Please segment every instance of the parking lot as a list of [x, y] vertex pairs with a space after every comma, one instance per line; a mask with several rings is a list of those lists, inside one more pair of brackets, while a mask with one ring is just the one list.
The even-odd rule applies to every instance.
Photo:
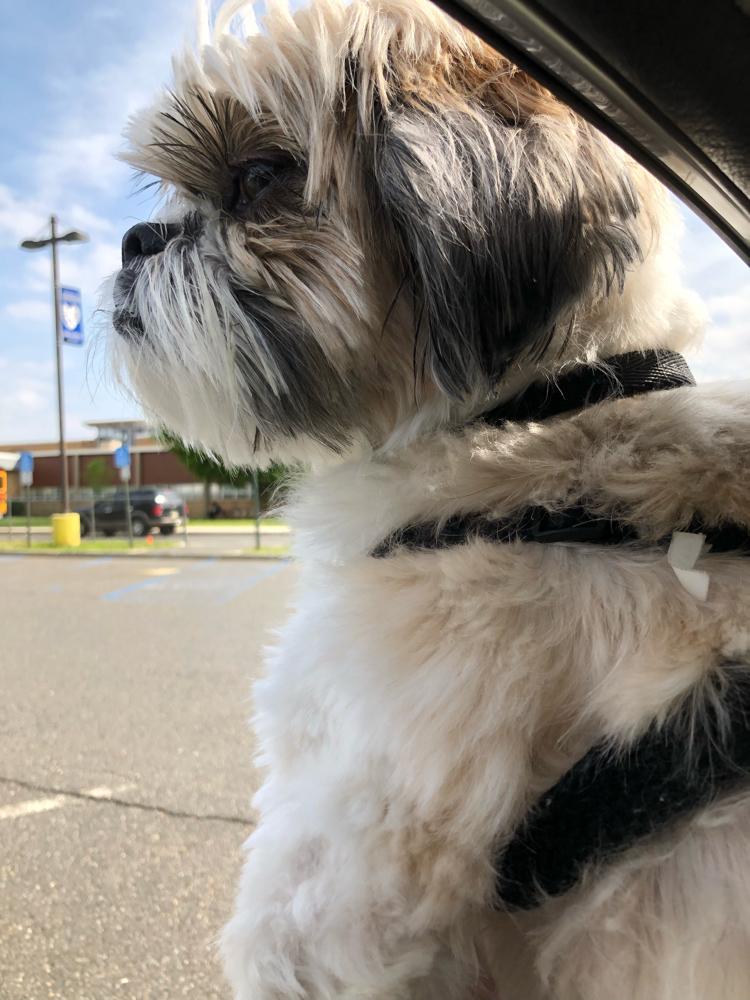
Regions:
[[55, 997], [71, 1000], [210, 998], [228, 996], [215, 953], [215, 937], [230, 913], [244, 842], [254, 822], [249, 803], [258, 779], [252, 765], [253, 743], [248, 727], [250, 682], [261, 671], [261, 650], [272, 628], [284, 619], [298, 573], [294, 564], [278, 560], [1, 556], [0, 561], [1, 666], [3, 747], [0, 780], [0, 899], [0, 996], [6, 1000]]

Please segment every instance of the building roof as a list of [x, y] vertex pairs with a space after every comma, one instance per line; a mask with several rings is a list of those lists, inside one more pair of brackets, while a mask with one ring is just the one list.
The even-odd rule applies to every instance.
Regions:
[[[70, 455], [76, 452], [94, 452], [105, 453], [113, 451], [118, 447], [122, 439], [98, 439], [80, 441], [66, 440], [66, 449]], [[19, 443], [15, 442], [3, 445], [3, 449], [9, 452], [17, 452], [28, 451], [35, 455], [49, 454], [58, 455], [60, 450], [59, 440], [44, 442], [29, 442]], [[169, 450], [156, 439], [150, 436], [140, 437], [135, 438], [134, 448], [146, 448], [160, 450]]]
[[134, 435], [151, 436], [153, 432], [153, 424], [142, 419], [136, 420], [116, 420], [98, 421], [91, 421], [85, 422], [85, 426], [93, 428], [97, 430], [98, 437], [102, 438], [109, 434], [113, 437], [122, 436], [123, 431], [128, 432]]

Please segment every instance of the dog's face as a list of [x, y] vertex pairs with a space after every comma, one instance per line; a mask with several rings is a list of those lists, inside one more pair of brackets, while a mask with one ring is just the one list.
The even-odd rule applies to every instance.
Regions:
[[243, 41], [224, 35], [197, 60], [189, 53], [175, 63], [175, 88], [131, 122], [129, 162], [162, 182], [170, 197], [161, 222], [134, 227], [123, 243], [123, 267], [116, 279], [114, 319], [117, 352], [137, 393], [169, 427], [237, 462], [251, 461], [255, 453], [305, 456], [313, 445], [340, 452], [357, 439], [377, 446], [405, 422], [445, 420], [478, 405], [519, 365], [559, 349], [576, 322], [577, 310], [621, 289], [625, 272], [638, 259], [642, 214], [629, 161], [598, 134], [512, 65], [422, 0], [389, 4], [316, 0], [292, 16], [282, 7], [272, 8], [263, 33]]

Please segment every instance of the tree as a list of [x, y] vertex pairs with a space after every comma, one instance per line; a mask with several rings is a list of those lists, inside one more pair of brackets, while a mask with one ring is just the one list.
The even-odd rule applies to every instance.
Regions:
[[206, 513], [210, 505], [210, 485], [214, 483], [239, 488], [251, 483], [257, 475], [259, 498], [273, 491], [291, 470], [286, 466], [274, 462], [268, 469], [257, 469], [251, 466], [227, 466], [218, 458], [199, 448], [189, 445], [177, 436], [162, 428], [159, 433], [159, 438], [197, 478], [205, 483], [205, 495]]
[[113, 484], [115, 476], [114, 470], [104, 456], [98, 456], [87, 463], [83, 477], [85, 482], [91, 487], [94, 494], [94, 502], [90, 510], [91, 520], [90, 530], [92, 539], [96, 538], [96, 515], [95, 511], [96, 499], [105, 489]]
[[104, 489], [112, 485], [115, 478], [115, 474], [113, 469], [104, 456], [99, 456], [89, 461], [86, 466], [83, 477], [87, 485], [91, 487], [95, 496], [99, 496]]

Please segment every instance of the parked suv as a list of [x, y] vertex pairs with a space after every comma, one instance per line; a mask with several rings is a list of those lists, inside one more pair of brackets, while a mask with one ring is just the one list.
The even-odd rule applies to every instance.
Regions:
[[[157, 528], [163, 536], [171, 534], [184, 522], [187, 512], [187, 507], [182, 497], [174, 491], [148, 487], [130, 489], [130, 504], [133, 535], [137, 537], [145, 536]], [[114, 495], [97, 501], [93, 507], [96, 531], [110, 537], [118, 531], [127, 531], [126, 496], [124, 490], [117, 490]], [[82, 536], [90, 534], [92, 526], [92, 507], [79, 510]]]

